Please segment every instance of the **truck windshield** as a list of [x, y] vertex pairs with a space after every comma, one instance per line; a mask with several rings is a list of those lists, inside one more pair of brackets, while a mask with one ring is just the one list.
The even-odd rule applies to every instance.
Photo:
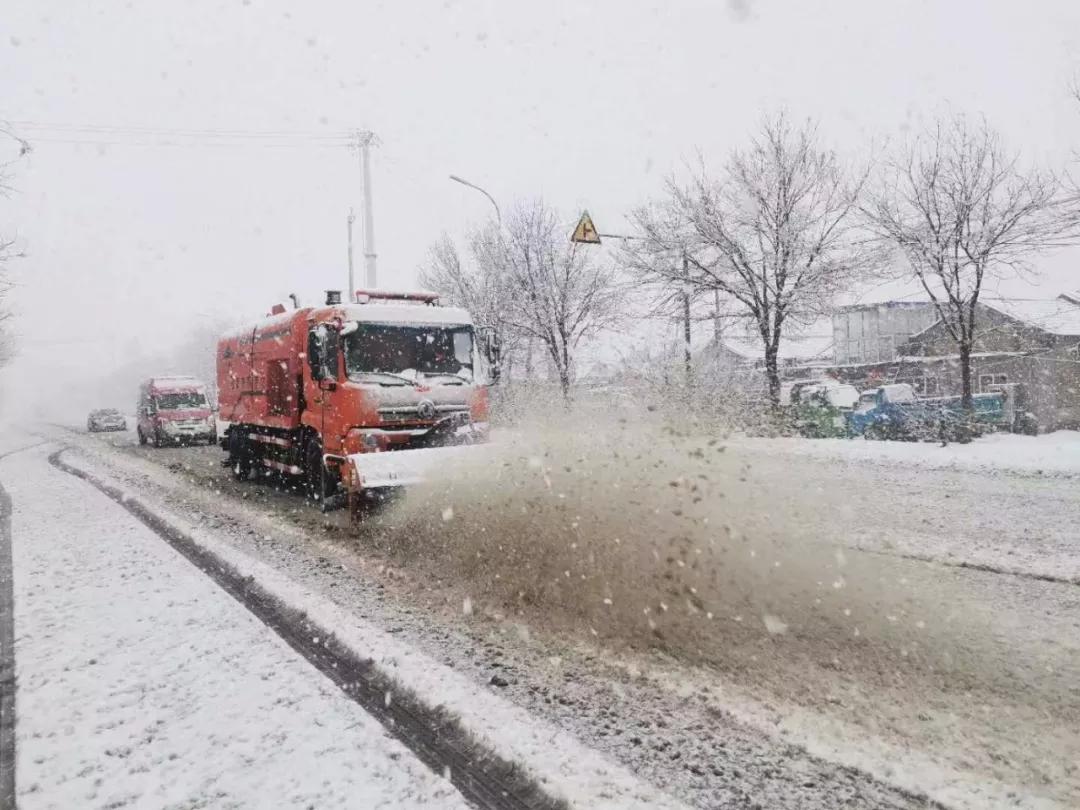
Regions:
[[207, 401], [204, 395], [198, 392], [170, 392], [156, 395], [155, 400], [158, 410], [173, 410], [199, 408], [207, 408]]
[[444, 377], [448, 380], [471, 381], [473, 377], [473, 329], [469, 326], [406, 326], [370, 324], [361, 324], [359, 328], [345, 339], [345, 356], [347, 373], [350, 378], [370, 374], [391, 374], [412, 379], [427, 377]]
[[858, 412], [863, 413], [871, 410], [877, 405], [877, 389], [865, 392], [863, 392], [859, 397], [856, 408]]

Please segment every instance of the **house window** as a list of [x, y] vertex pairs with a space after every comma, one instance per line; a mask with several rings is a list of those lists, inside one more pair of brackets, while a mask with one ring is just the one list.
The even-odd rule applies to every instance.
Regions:
[[1007, 383], [1007, 375], [1003, 374], [981, 374], [979, 377], [979, 388], [981, 392], [986, 393], [990, 391], [992, 385], [1002, 385]]
[[923, 376], [912, 379], [912, 384], [913, 388], [918, 395], [924, 397], [934, 397], [939, 396], [939, 387], [937, 378], [932, 376]]

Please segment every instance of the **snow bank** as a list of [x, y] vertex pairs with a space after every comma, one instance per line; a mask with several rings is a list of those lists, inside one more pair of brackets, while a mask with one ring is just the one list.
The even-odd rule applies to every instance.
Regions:
[[1037, 436], [1025, 436], [1003, 433], [990, 435], [966, 444], [951, 443], [944, 448], [937, 443], [870, 441], [859, 439], [743, 439], [730, 442], [758, 451], [785, 453], [846, 461], [898, 464], [929, 469], [947, 469], [987, 471], [1026, 475], [1080, 476], [1080, 431], [1058, 431]]

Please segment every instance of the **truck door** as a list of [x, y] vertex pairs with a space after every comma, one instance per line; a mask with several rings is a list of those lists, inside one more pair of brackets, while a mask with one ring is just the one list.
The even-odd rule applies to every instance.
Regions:
[[311, 377], [316, 387], [308, 401], [311, 409], [316, 411], [315, 415], [321, 437], [325, 435], [327, 410], [331, 405], [333, 399], [331, 395], [337, 386], [339, 359], [339, 343], [337, 331], [327, 324], [318, 324], [310, 329], [308, 337], [308, 359]]

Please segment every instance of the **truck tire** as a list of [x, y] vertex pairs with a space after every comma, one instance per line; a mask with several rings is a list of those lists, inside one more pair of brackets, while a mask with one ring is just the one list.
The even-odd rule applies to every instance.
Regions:
[[147, 445], [147, 438], [140, 427], [137, 427], [137, 431], [138, 441], [140, 445]]
[[230, 465], [234, 480], [243, 481], [249, 478], [252, 470], [252, 458], [246, 440], [237, 432], [229, 431], [228, 436]]
[[317, 439], [312, 439], [307, 444], [305, 450], [305, 480], [307, 497], [321, 505], [331, 493], [331, 477], [323, 462], [323, 452], [321, 444]]

